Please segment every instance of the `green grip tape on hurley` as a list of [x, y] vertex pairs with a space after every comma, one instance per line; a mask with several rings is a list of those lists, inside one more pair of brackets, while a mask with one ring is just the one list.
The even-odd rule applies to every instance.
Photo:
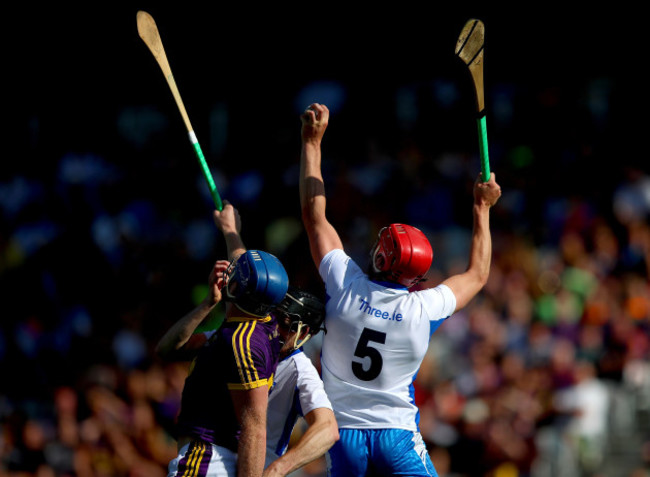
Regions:
[[481, 114], [481, 115], [477, 120], [478, 131], [479, 141], [479, 147], [481, 163], [481, 168], [484, 182], [489, 181], [490, 177], [490, 169], [489, 162], [488, 145], [486, 123], [486, 118], [485, 114]]
[[214, 181], [211, 173], [208, 167], [201, 149], [197, 139], [194, 133], [190, 131], [189, 135], [197, 157], [199, 161], [203, 174], [207, 182], [215, 205], [217, 210], [220, 211], [223, 209], [222, 201], [218, 192]]

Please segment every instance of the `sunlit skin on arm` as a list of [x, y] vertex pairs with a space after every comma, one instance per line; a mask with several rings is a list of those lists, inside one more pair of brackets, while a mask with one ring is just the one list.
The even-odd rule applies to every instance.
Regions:
[[473, 229], [468, 268], [465, 272], [450, 277], [443, 282], [452, 290], [456, 298], [456, 310], [464, 308], [469, 302], [487, 283], [490, 269], [492, 252], [492, 245], [489, 222], [490, 209], [498, 200], [501, 195], [501, 189], [497, 183], [495, 174], [491, 173], [489, 181], [483, 182], [480, 174], [474, 184]]
[[305, 420], [308, 424], [308, 428], [296, 444], [289, 449], [285, 454], [270, 464], [264, 472], [264, 477], [274, 477], [285, 476], [311, 462], [326, 453], [339, 438], [338, 428], [333, 411], [327, 408], [317, 408], [305, 415]]
[[172, 358], [175, 353], [182, 350], [197, 349], [205, 342], [205, 337], [201, 335], [193, 335], [196, 329], [222, 299], [221, 289], [224, 282], [224, 273], [227, 269], [229, 264], [228, 260], [221, 260], [216, 262], [211, 271], [209, 278], [209, 291], [207, 296], [191, 311], [175, 323], [163, 336], [157, 344], [155, 351], [157, 355], [163, 358]]
[[266, 449], [266, 419], [268, 400], [268, 386], [261, 386], [250, 390], [231, 390], [231, 396], [236, 414], [241, 428], [237, 456], [237, 476], [256, 477], [262, 475], [264, 468]]
[[330, 251], [337, 248], [343, 250], [343, 245], [337, 232], [327, 219], [325, 214], [326, 202], [324, 183], [321, 170], [321, 142], [329, 121], [329, 109], [325, 106], [314, 102], [301, 116], [302, 127], [301, 132], [302, 141], [300, 167], [300, 180], [299, 184], [302, 219], [308, 235], [313, 262], [318, 267], [323, 257]]

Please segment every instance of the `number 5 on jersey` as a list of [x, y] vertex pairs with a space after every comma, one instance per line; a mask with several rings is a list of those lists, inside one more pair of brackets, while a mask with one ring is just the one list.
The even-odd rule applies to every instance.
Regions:
[[363, 381], [370, 381], [378, 377], [381, 372], [383, 365], [383, 359], [381, 353], [375, 348], [369, 345], [370, 342], [374, 342], [384, 344], [386, 339], [386, 333], [368, 328], [364, 328], [355, 350], [354, 355], [360, 358], [370, 357], [370, 367], [366, 370], [361, 362], [355, 361], [351, 363], [353, 373], [359, 379]]

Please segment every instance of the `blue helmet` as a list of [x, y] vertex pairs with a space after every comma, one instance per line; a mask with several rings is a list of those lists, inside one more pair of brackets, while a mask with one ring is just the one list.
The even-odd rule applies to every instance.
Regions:
[[231, 263], [227, 272], [227, 284], [225, 288], [225, 299], [234, 303], [242, 310], [250, 314], [258, 316], [266, 316], [274, 306], [281, 302], [288, 289], [288, 276], [281, 262], [274, 256], [266, 252], [258, 250], [248, 250]]

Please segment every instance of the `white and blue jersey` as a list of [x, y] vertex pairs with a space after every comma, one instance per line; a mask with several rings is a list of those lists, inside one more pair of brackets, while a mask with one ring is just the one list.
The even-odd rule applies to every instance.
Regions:
[[297, 350], [279, 362], [276, 370], [274, 382], [269, 395], [267, 418], [267, 447], [265, 467], [285, 453], [293, 430], [298, 418], [318, 408], [333, 408], [325, 392], [322, 380], [312, 362], [301, 350]]
[[399, 429], [418, 431], [419, 412], [414, 400], [413, 383], [428, 347], [431, 335], [443, 321], [455, 311], [456, 300], [452, 290], [443, 284], [431, 289], [410, 292], [407, 288], [394, 284], [373, 282], [343, 250], [336, 249], [329, 252], [320, 263], [319, 272], [324, 282], [327, 296], [325, 325], [327, 331], [323, 338], [321, 365], [325, 390], [333, 405], [335, 415], [340, 429]]

